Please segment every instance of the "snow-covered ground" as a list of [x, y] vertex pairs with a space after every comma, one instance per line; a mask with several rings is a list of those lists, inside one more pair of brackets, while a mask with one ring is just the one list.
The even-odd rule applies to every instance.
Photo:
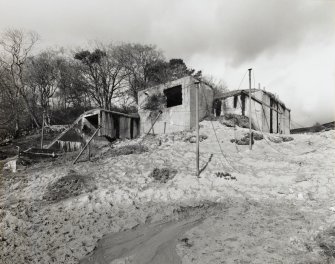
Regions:
[[[251, 151], [248, 146], [236, 145], [229, 140], [242, 137], [248, 129], [226, 127], [216, 121], [202, 121], [200, 133], [209, 137], [200, 143], [200, 168], [204, 168], [199, 179], [195, 175], [195, 144], [185, 141], [193, 132], [173, 134], [121, 142], [118, 146], [139, 143], [150, 147], [148, 152], [114, 157], [109, 154], [109, 147], [101, 148], [93, 161], [72, 165], [74, 155], [69, 154], [52, 162], [41, 162], [15, 173], [4, 173], [1, 177], [0, 196], [0, 258], [2, 263], [76, 263], [86, 255], [92, 252], [98, 241], [103, 235], [130, 229], [142, 224], [176, 218], [179, 212], [206, 203], [220, 204], [222, 210], [215, 210], [206, 216], [203, 222], [182, 235], [188, 238], [177, 243], [176, 250], [183, 263], [331, 263], [335, 259], [326, 254], [318, 241], [318, 235], [335, 225], [335, 130], [307, 135], [292, 135], [294, 141], [274, 143], [267, 138], [255, 142]], [[49, 186], [71, 173], [90, 179], [84, 184], [89, 185], [81, 195], [57, 201], [45, 201]], [[165, 183], [157, 182], [150, 176], [154, 168], [168, 168], [177, 170], [175, 177]], [[232, 177], [217, 177], [219, 172], [230, 173]]]

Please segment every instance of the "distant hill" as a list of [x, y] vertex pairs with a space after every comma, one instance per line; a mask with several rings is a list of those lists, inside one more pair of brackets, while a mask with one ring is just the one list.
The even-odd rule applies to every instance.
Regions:
[[290, 130], [291, 134], [308, 133], [314, 133], [323, 131], [334, 130], [335, 128], [335, 121], [327, 123], [320, 125], [316, 125], [309, 127], [293, 129]]

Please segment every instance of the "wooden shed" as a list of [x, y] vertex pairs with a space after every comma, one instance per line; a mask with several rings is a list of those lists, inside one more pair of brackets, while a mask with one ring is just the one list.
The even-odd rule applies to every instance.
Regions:
[[136, 114], [127, 114], [101, 109], [93, 109], [82, 114], [69, 128], [64, 131], [47, 146], [48, 149], [59, 149], [65, 151], [73, 151], [81, 148], [99, 127], [100, 128], [95, 139], [93, 140], [98, 140], [103, 137], [109, 140], [120, 139], [131, 139], [139, 136], [140, 130], [140, 117]]

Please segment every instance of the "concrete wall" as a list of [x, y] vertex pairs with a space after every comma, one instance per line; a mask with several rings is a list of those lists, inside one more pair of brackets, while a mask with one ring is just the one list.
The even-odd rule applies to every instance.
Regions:
[[[175, 86], [182, 85], [182, 105], [175, 106], [164, 109], [162, 114], [153, 127], [154, 133], [159, 134], [188, 130], [195, 126], [195, 86], [194, 82], [197, 81], [192, 77], [188, 76], [183, 78], [164, 84], [153, 87], [139, 92], [138, 97], [139, 111], [141, 126], [141, 133], [143, 134], [148, 132], [153, 123], [154, 118], [150, 118], [150, 111], [142, 109], [147, 97], [146, 92], [149, 96], [156, 93], [164, 93], [164, 90]], [[207, 113], [208, 107], [210, 113], [213, 101], [213, 92], [211, 88], [206, 85], [202, 85], [199, 92], [200, 114], [200, 118], [203, 118]]]
[[[249, 96], [240, 94], [237, 95], [228, 97], [223, 100], [222, 101], [222, 110], [221, 115], [227, 113], [239, 115], [243, 115], [248, 117], [250, 116], [249, 105]], [[262, 129], [263, 123], [262, 109], [262, 105], [256, 101], [252, 99], [251, 102], [251, 119], [252, 125], [255, 129], [260, 130]], [[261, 99], [262, 95], [263, 94], [253, 93], [251, 95], [257, 98], [260, 97]], [[236, 108], [234, 105], [234, 97], [238, 98], [237, 99]], [[244, 112], [243, 109], [243, 102], [242, 97], [244, 97]]]
[[226, 114], [224, 113], [229, 113], [233, 114], [242, 115], [242, 106], [241, 95], [237, 95], [237, 103], [235, 108], [234, 105], [234, 96], [229, 97], [223, 100], [222, 99], [222, 103], [221, 108], [222, 108], [221, 115]]
[[270, 97], [264, 92], [262, 92], [262, 101], [264, 104], [262, 108], [262, 117], [263, 121], [262, 130], [264, 132], [270, 133], [270, 108], [267, 106], [270, 106]]
[[[212, 89], [208, 86], [205, 84], [201, 83], [200, 87], [199, 88], [199, 120], [201, 120], [212, 112], [213, 98], [214, 94]], [[190, 88], [190, 114], [191, 112], [190, 119], [190, 128], [194, 128], [196, 124], [196, 86], [193, 84]]]
[[[285, 107], [279, 102], [274, 97], [271, 101], [271, 96], [267, 93], [261, 90], [252, 92], [252, 97], [258, 100], [251, 99], [251, 120], [253, 127], [257, 130], [269, 133], [272, 126], [272, 133], [290, 134], [290, 110]], [[241, 97], [243, 96], [241, 93], [236, 95], [237, 97], [237, 104], [235, 108], [234, 106], [234, 95], [229, 97], [222, 99], [222, 111], [221, 115], [228, 113], [241, 115], [250, 116], [249, 105], [249, 98], [248, 93], [246, 90], [245, 101], [245, 108], [243, 114], [242, 107], [242, 102]], [[272, 100], [272, 111], [270, 106]]]
[[289, 109], [285, 109], [283, 117], [282, 128], [283, 134], [290, 134], [290, 111]]
[[147, 97], [153, 94], [161, 93], [163, 94], [164, 90], [175, 86], [182, 85], [182, 105], [180, 105], [164, 109], [164, 111], [155, 124], [153, 128], [155, 133], [160, 134], [164, 133], [168, 133], [190, 129], [190, 95], [191, 77], [185, 77], [180, 79], [170, 82], [166, 84], [159, 85], [139, 92], [138, 97], [139, 112], [141, 125], [141, 134], [144, 134], [148, 132], [154, 121], [154, 118], [150, 118], [150, 111], [144, 110], [142, 108], [146, 101]]

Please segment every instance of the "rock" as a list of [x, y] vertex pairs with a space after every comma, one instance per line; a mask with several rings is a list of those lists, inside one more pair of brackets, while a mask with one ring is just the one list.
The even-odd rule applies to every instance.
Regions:
[[[236, 143], [238, 145], [249, 145], [250, 139], [249, 134], [245, 134], [244, 137], [243, 137], [239, 139], [233, 139], [229, 140], [233, 143]], [[254, 140], [252, 140], [252, 144], [254, 144]]]
[[280, 137], [276, 136], [268, 136], [268, 138], [271, 142], [276, 143], [282, 143], [283, 141], [284, 140]]
[[292, 137], [286, 136], [282, 136], [283, 142], [287, 142], [292, 141], [295, 139]]
[[294, 140], [293, 137], [285, 136], [268, 136], [268, 138], [271, 142], [276, 143], [288, 142]]
[[8, 170], [13, 172], [14, 173], [15, 173], [17, 169], [16, 162], [17, 164], [17, 160], [15, 159], [13, 160], [11, 160], [4, 164], [3, 170]]
[[[191, 136], [187, 138], [184, 140], [185, 142], [196, 143], [196, 136], [192, 135], [194, 136]], [[199, 135], [199, 141], [201, 142], [207, 139], [209, 137], [206, 135]]]
[[265, 137], [262, 136], [264, 135], [256, 132], [253, 132], [253, 139], [256, 140], [261, 140]]

